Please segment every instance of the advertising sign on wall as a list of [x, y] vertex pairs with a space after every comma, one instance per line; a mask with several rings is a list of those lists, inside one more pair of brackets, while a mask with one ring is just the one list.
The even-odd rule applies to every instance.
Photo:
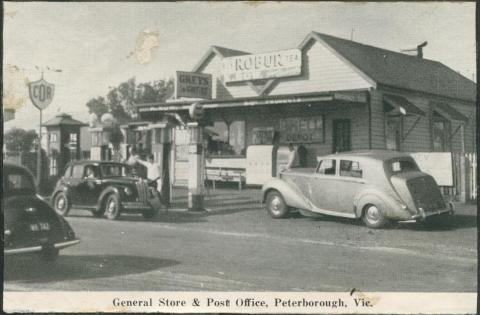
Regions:
[[211, 74], [206, 74], [180, 71], [176, 71], [175, 86], [175, 94], [176, 98], [185, 97], [189, 98], [212, 99], [212, 78]]
[[226, 82], [234, 82], [263, 79], [292, 76], [301, 74], [302, 56], [300, 49], [290, 49], [292, 50], [287, 50], [268, 53], [243, 55], [225, 58], [222, 60], [224, 80]]
[[323, 116], [310, 116], [308, 117], [295, 117], [285, 118], [280, 120], [280, 143], [320, 143], [324, 141], [324, 130], [323, 123], [324, 121]]
[[256, 145], [271, 144], [273, 143], [274, 131], [274, 127], [256, 127], [252, 128], [252, 144]]

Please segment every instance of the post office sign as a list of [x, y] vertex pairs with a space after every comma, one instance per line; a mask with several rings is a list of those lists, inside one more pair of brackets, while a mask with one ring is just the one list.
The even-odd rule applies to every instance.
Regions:
[[301, 75], [302, 55], [300, 49], [290, 49], [292, 50], [287, 50], [268, 53], [243, 55], [224, 58], [222, 61], [224, 80], [224, 82], [235, 82], [282, 77]]

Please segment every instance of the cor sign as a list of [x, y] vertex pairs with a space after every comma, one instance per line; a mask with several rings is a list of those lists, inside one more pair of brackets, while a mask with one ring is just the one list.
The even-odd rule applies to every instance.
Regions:
[[250, 54], [224, 58], [222, 61], [224, 80], [226, 82], [235, 82], [282, 77], [292, 76], [301, 74], [302, 56], [300, 49], [291, 49], [287, 50], [260, 54]]
[[54, 85], [45, 81], [42, 77], [42, 79], [28, 84], [29, 90], [29, 95], [32, 102], [34, 106], [41, 110], [45, 109], [51, 102], [53, 98], [54, 94]]

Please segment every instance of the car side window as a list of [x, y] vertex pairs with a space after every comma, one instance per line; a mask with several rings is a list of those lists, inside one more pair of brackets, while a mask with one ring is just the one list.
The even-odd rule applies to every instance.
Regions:
[[99, 177], [99, 173], [98, 168], [96, 165], [87, 165], [85, 168], [83, 176], [87, 178], [95, 178]]
[[317, 171], [318, 174], [331, 175], [335, 175], [336, 173], [336, 160], [332, 159], [326, 159], [320, 161], [318, 166]]
[[64, 177], [69, 178], [67, 177], [71, 177], [72, 170], [72, 166], [68, 166], [65, 171], [64, 173]]
[[362, 178], [363, 174], [363, 172], [360, 166], [360, 163], [355, 161], [345, 160], [341, 160], [340, 163], [340, 176], [353, 177], [358, 178]]
[[72, 169], [72, 173], [71, 177], [76, 178], [82, 178], [83, 174], [83, 165], [74, 165]]

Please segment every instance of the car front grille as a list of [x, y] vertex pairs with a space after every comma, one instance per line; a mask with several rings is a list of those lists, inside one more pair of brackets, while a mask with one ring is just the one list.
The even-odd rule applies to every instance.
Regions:
[[138, 182], [137, 180], [136, 186], [137, 188], [139, 201], [143, 203], [147, 203], [148, 199], [148, 186], [146, 181], [144, 180], [139, 180]]

